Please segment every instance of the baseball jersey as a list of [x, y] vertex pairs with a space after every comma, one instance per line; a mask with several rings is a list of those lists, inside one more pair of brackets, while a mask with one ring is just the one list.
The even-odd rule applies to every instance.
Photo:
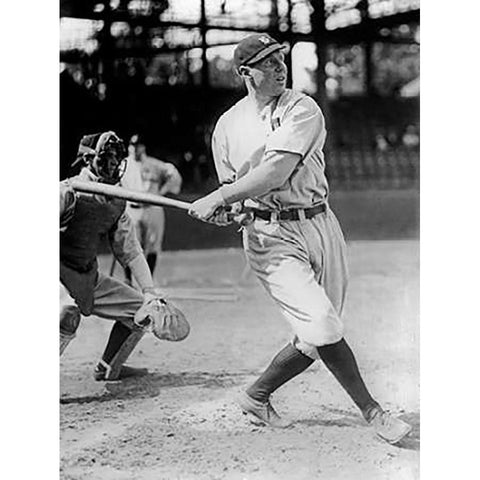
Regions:
[[326, 137], [325, 121], [319, 106], [310, 96], [286, 88], [284, 93], [260, 112], [248, 97], [243, 98], [221, 116], [216, 125], [212, 139], [212, 149], [217, 173], [221, 183], [230, 183], [242, 177], [265, 160], [265, 154], [272, 151], [282, 151], [300, 154], [301, 158], [294, 171], [285, 184], [263, 195], [245, 201], [246, 206], [267, 209], [307, 208], [327, 201], [329, 189], [325, 173], [325, 164], [323, 150]]
[[177, 194], [180, 192], [182, 180], [180, 175], [174, 165], [146, 155], [145, 154], [139, 162], [132, 156], [128, 157], [126, 170], [121, 182], [122, 186], [129, 189], [157, 194], [161, 194], [172, 193]]

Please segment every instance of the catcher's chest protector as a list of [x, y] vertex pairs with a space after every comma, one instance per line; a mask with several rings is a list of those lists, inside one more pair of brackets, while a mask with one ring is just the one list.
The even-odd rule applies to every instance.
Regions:
[[87, 271], [94, 264], [102, 235], [107, 233], [115, 224], [125, 210], [126, 201], [119, 199], [105, 200], [92, 195], [84, 194], [78, 195], [73, 216], [69, 223], [67, 228], [60, 236], [60, 260], [70, 267], [78, 271]]

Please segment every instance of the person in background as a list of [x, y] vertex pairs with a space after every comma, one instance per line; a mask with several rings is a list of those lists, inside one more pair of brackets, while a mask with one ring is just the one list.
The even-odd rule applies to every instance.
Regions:
[[[159, 195], [176, 194], [180, 192], [182, 184], [182, 178], [175, 165], [160, 160], [147, 154], [145, 140], [137, 133], [130, 138], [126, 171], [120, 184], [127, 189], [151, 193]], [[158, 258], [161, 253], [165, 229], [165, 213], [162, 207], [127, 202], [127, 211], [134, 222], [138, 239], [141, 245], [151, 272], [153, 276]], [[132, 282], [131, 271], [127, 266], [125, 273], [128, 284]]]

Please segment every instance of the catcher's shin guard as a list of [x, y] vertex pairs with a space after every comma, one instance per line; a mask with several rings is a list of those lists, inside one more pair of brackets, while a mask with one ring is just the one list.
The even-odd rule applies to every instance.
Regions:
[[81, 316], [78, 307], [71, 305], [62, 307], [60, 315], [60, 357], [68, 345], [73, 339], [76, 335], [77, 330], [80, 322]]
[[118, 346], [112, 358], [108, 363], [103, 359], [98, 363], [105, 369], [105, 373], [101, 375], [103, 380], [115, 380], [119, 378], [123, 365], [145, 333], [144, 329], [136, 329], [132, 330], [128, 336], [124, 338], [122, 342]]

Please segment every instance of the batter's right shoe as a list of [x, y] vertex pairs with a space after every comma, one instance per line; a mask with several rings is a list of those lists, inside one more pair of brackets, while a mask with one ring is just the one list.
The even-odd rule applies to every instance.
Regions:
[[285, 428], [291, 425], [291, 422], [281, 418], [277, 413], [269, 401], [263, 403], [254, 399], [244, 392], [238, 397], [237, 402], [243, 414], [247, 416], [248, 419], [253, 425], [268, 426], [275, 428]]
[[386, 412], [379, 407], [370, 414], [369, 424], [376, 430], [377, 435], [389, 443], [394, 444], [399, 442], [409, 434], [412, 430], [412, 426], [400, 419], [392, 416], [389, 412]]

